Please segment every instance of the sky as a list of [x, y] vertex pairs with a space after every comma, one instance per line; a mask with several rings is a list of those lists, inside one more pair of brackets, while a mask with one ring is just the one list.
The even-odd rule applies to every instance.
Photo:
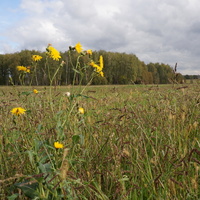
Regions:
[[0, 0], [0, 54], [12, 53], [27, 49], [44, 51], [49, 43], [58, 50], [63, 52], [68, 50], [69, 46], [73, 46], [80, 41], [84, 49], [101, 50], [116, 52], [122, 52], [135, 54], [139, 59], [147, 64], [151, 62], [156, 63], [156, 62], [168, 64], [173, 68], [177, 62], [177, 71], [183, 74], [200, 75], [200, 0], [84, 0], [8, 0], [4, 1]]

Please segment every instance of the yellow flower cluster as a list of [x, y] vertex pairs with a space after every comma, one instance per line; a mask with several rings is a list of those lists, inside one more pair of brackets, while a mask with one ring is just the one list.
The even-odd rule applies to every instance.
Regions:
[[32, 60], [36, 62], [42, 59], [42, 56], [38, 55], [33, 55], [32, 58]]
[[[103, 57], [101, 54], [99, 61], [99, 65], [97, 65], [94, 61], [90, 61], [90, 66], [94, 67], [96, 72], [101, 76], [104, 77], [104, 74], [102, 70], [103, 70]], [[81, 53], [81, 55], [87, 55], [91, 56], [92, 54], [92, 50], [90, 49], [83, 51], [83, 49], [81, 44], [80, 42], [78, 43], [73, 47], [70, 46], [70, 48], [69, 46], [70, 50], [75, 50], [78, 52], [76, 53]]]
[[103, 70], [103, 57], [101, 54], [99, 61], [99, 65], [95, 64], [92, 60], [90, 64], [90, 65], [95, 68], [97, 73], [99, 73], [103, 78], [104, 76], [104, 74], [102, 70]]
[[17, 66], [17, 70], [19, 71], [23, 71], [29, 73], [30, 73], [30, 69], [26, 67], [22, 66]]
[[10, 112], [13, 114], [18, 116], [22, 114], [25, 114], [26, 110], [21, 107], [15, 107], [17, 108], [13, 108]]
[[59, 61], [59, 60], [61, 57], [59, 51], [55, 49], [55, 48], [50, 45], [47, 47], [47, 53], [49, 56], [50, 57], [54, 60]]

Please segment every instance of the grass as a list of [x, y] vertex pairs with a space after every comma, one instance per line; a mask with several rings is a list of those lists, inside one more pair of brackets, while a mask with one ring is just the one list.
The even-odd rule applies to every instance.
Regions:
[[[1, 161], [0, 174], [0, 199], [84, 199], [95, 200], [99, 199], [106, 200], [137, 199], [200, 199], [199, 189], [200, 134], [200, 86], [196, 84], [190, 84], [185, 87], [168, 85], [150, 86], [137, 86], [133, 85], [121, 86], [90, 86], [85, 88], [73, 87], [60, 87], [54, 88], [50, 91], [48, 87], [36, 87], [40, 92], [36, 94], [32, 93], [33, 87], [0, 87], [0, 146], [1, 150], [0, 157]], [[19, 116], [15, 116], [10, 112], [13, 107], [21, 107], [26, 109], [26, 114]], [[57, 141], [65, 146], [57, 150], [53, 144]], [[77, 112], [80, 107], [84, 108], [84, 114]], [[65, 95], [66, 91], [72, 93], [69, 97]]]

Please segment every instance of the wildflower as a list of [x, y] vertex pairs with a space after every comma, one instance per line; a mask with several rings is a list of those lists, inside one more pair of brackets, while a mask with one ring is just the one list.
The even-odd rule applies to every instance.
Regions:
[[58, 149], [59, 148], [63, 148], [63, 144], [62, 144], [58, 142], [54, 142], [54, 147]]
[[99, 60], [101, 71], [103, 68], [103, 56], [101, 55]]
[[47, 53], [49, 56], [50, 57], [54, 60], [59, 61], [59, 60], [61, 57], [59, 51], [58, 51], [53, 47], [50, 45], [47, 47]]
[[86, 54], [91, 55], [92, 55], [92, 50], [90, 49], [89, 48], [86, 52]]
[[96, 72], [99, 73], [100, 76], [104, 77], [104, 73], [102, 72], [103, 68], [103, 56], [100, 56], [99, 63], [99, 65], [95, 64], [93, 60], [92, 62], [91, 60], [90, 65], [95, 68]]
[[42, 59], [42, 56], [38, 55], [33, 55], [32, 58], [32, 60], [36, 62]]
[[30, 73], [30, 69], [26, 67], [22, 66], [17, 66], [17, 70], [19, 71], [23, 71], [29, 73]]
[[102, 71], [98, 73], [101, 75], [99, 76], [104, 77], [104, 73]]
[[13, 108], [10, 112], [13, 114], [18, 116], [22, 114], [25, 114], [26, 110], [20, 107], [15, 107], [17, 108]]
[[38, 92], [39, 91], [35, 89], [34, 88], [33, 93], [37, 94]]
[[64, 94], [68, 97], [70, 97], [70, 92], [67, 92]]
[[98, 73], [102, 70], [101, 69], [100, 66], [96, 64], [92, 61], [90, 64], [91, 66], [95, 68]]
[[81, 106], [78, 110], [80, 114], [84, 114], [84, 110]]
[[17, 66], [17, 70], [20, 71], [26, 71], [26, 67], [22, 66]]
[[90, 64], [92, 67], [96, 67], [93, 65], [95, 65], [94, 61], [91, 61]]
[[80, 43], [80, 42], [76, 44], [75, 47], [76, 51], [79, 53], [81, 53], [83, 50], [82, 45]]

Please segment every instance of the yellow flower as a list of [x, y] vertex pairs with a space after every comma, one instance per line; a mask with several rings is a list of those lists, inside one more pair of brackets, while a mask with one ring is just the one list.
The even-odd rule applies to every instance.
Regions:
[[34, 88], [33, 93], [37, 94], [38, 92], [39, 91], [35, 89]]
[[26, 67], [22, 66], [17, 66], [17, 70], [19, 71], [23, 71], [29, 73], [30, 73], [30, 69]]
[[101, 71], [103, 68], [103, 56], [101, 55], [99, 60]]
[[17, 108], [13, 108], [10, 112], [13, 114], [18, 116], [22, 114], [25, 114], [26, 110], [20, 107], [15, 107]]
[[86, 54], [91, 55], [92, 55], [92, 50], [90, 49], [89, 48], [86, 52]]
[[53, 47], [49, 45], [47, 48], [47, 53], [49, 56], [50, 57], [54, 60], [59, 61], [59, 60], [61, 57], [59, 51], [58, 51]]
[[91, 61], [90, 65], [95, 68], [97, 72], [98, 72], [102, 71], [100, 70], [100, 66], [96, 64], [92, 61]]
[[99, 73], [100, 76], [104, 77], [104, 73], [102, 72], [103, 68], [103, 56], [100, 56], [99, 61], [99, 65], [95, 64], [94, 61], [91, 61], [90, 64], [93, 68], [94, 67], [96, 72]]
[[54, 147], [57, 148], [63, 148], [63, 144], [62, 144], [58, 142], [54, 142]]
[[93, 68], [95, 64], [93, 61], [92, 62], [91, 60], [90, 64]]
[[80, 43], [80, 42], [76, 44], [75, 47], [76, 51], [79, 53], [81, 53], [83, 50], [82, 45]]
[[17, 70], [20, 71], [26, 71], [28, 69], [26, 67], [22, 66], [17, 66]]
[[102, 71], [98, 73], [100, 74], [100, 76], [104, 77], [104, 73]]
[[78, 110], [80, 114], [84, 114], [84, 110], [81, 106]]
[[32, 58], [32, 60], [36, 62], [42, 59], [42, 56], [38, 55], [33, 55]]

